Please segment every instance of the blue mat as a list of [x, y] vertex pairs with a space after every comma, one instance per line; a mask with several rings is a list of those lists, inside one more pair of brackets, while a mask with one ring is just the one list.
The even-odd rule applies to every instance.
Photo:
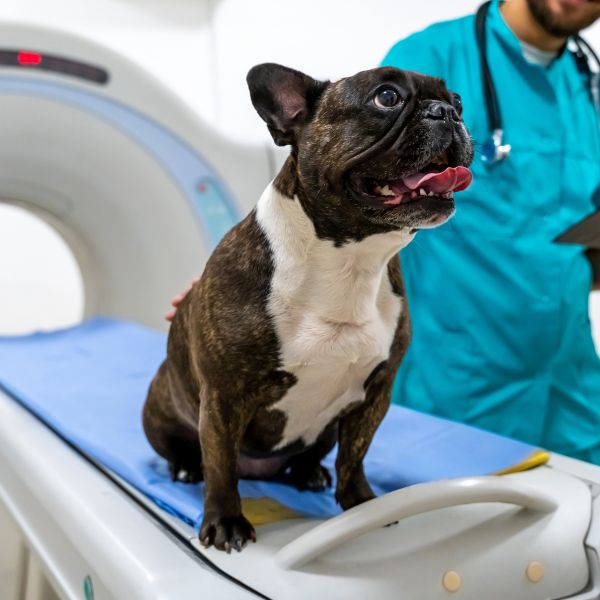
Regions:
[[[134, 323], [102, 318], [97, 318], [75, 327], [54, 332], [15, 337], [0, 337], [0, 384], [6, 391], [32, 410], [73, 444], [123, 478], [161, 507], [191, 525], [198, 526], [202, 516], [202, 484], [193, 485], [170, 482], [166, 462], [156, 455], [145, 438], [141, 425], [141, 412], [148, 386], [165, 354], [167, 336]], [[489, 474], [520, 463], [536, 451], [533, 447], [459, 424], [393, 406], [378, 431], [364, 463], [367, 475], [377, 495], [412, 484], [444, 478]], [[238, 487], [243, 498], [269, 497], [301, 514], [316, 517], [328, 517], [340, 513], [331, 489], [323, 493], [301, 492], [285, 484], [242, 480]], [[330, 468], [334, 465], [335, 449], [325, 461]]]

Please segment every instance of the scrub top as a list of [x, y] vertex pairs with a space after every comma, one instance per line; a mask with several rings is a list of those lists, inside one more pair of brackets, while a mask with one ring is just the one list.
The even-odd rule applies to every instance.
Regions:
[[500, 15], [499, 2], [495, 0], [487, 16], [488, 58], [499, 100], [505, 132], [504, 142], [513, 145], [508, 159], [489, 166], [481, 161], [481, 147], [489, 137], [473, 15], [434, 25], [395, 44], [382, 63], [445, 78], [448, 87], [463, 97], [464, 120], [475, 142], [474, 181], [469, 189], [456, 195], [456, 216], [440, 228], [419, 232], [413, 242], [400, 253], [413, 325], [413, 339], [394, 383], [393, 402], [503, 434], [600, 465], [600, 360], [593, 345], [588, 309], [592, 270], [581, 246], [555, 244], [556, 236], [597, 208], [600, 185], [600, 131], [587, 73], [579, 69], [573, 54], [565, 49], [547, 68], [525, 61], [520, 43]]

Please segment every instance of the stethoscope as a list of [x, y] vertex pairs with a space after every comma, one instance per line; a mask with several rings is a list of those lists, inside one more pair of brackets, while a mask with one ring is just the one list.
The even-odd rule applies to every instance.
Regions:
[[[485, 22], [492, 0], [489, 0], [480, 6], [476, 14], [475, 20], [476, 38], [480, 59], [485, 104], [487, 113], [490, 136], [483, 144], [481, 157], [483, 162], [490, 164], [505, 160], [509, 156], [512, 146], [504, 142], [504, 133], [498, 99], [494, 85], [487, 57], [487, 36]], [[600, 116], [600, 59], [588, 43], [578, 35], [571, 38], [573, 48], [569, 48], [573, 53], [579, 69], [587, 73], [590, 79], [590, 85], [591, 95], [597, 112]], [[590, 59], [596, 63], [596, 69], [592, 69], [590, 65]]]

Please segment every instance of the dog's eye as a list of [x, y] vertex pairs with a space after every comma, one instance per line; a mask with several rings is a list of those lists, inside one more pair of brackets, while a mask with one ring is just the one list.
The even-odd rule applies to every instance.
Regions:
[[453, 93], [453, 100], [452, 102], [454, 107], [460, 116], [461, 115], [462, 115], [463, 110], [463, 106], [461, 98], [459, 94], [455, 93]]
[[374, 101], [375, 105], [379, 108], [390, 108], [397, 105], [400, 101], [401, 98], [399, 93], [395, 89], [391, 87], [384, 87], [379, 89], [376, 93], [374, 97]]

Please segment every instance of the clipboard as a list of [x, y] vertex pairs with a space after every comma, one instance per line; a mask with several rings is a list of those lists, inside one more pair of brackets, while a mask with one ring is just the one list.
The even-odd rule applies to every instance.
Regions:
[[553, 241], [561, 244], [574, 244], [583, 245], [591, 249], [600, 249], [600, 210], [589, 215], [566, 230]]

